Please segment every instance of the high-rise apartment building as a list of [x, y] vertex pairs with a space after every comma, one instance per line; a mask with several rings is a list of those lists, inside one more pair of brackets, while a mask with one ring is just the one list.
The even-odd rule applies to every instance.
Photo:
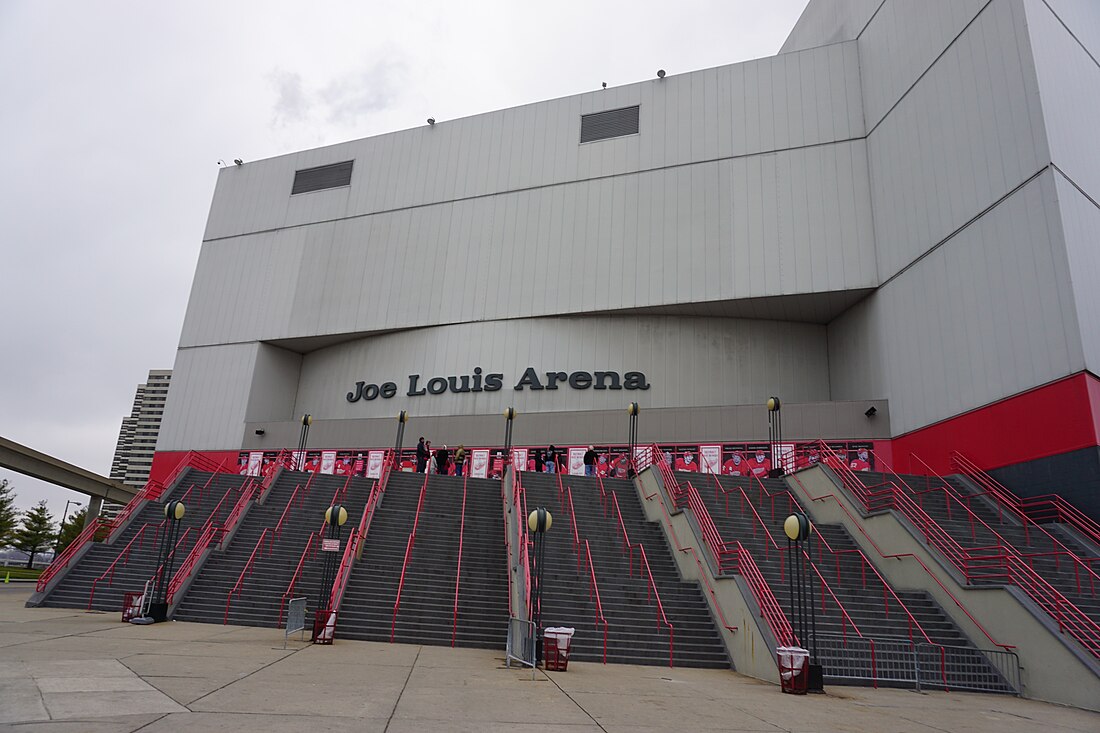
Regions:
[[150, 370], [146, 383], [138, 385], [130, 415], [123, 418], [118, 441], [112, 464], [110, 477], [136, 487], [143, 486], [148, 480], [172, 372], [171, 370]]

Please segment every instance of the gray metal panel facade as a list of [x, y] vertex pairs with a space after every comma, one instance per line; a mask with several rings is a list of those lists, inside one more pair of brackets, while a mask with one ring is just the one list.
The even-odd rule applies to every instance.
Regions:
[[[1097, 246], [1100, 150], [1091, 140], [1100, 111], [1100, 3], [1082, 0], [813, 0], [778, 56], [637, 83], [292, 154], [221, 170], [198, 264], [159, 448], [240, 447], [244, 426], [267, 422], [275, 435], [309, 410], [336, 436], [411, 406], [442, 419], [491, 414], [509, 403], [543, 417], [550, 432], [560, 411], [603, 410], [587, 424], [594, 431], [626, 398], [589, 392], [505, 394], [523, 369], [644, 371], [654, 386], [640, 402], [662, 406], [678, 435], [693, 406], [754, 403], [774, 390], [790, 401], [889, 399], [890, 434], [900, 434], [1100, 364], [1100, 250]], [[352, 405], [341, 399], [356, 382], [408, 379], [469, 374], [474, 366], [505, 374], [506, 389], [493, 395], [421, 397]], [[581, 115], [639, 105], [639, 133], [579, 145]], [[294, 170], [354, 159], [350, 187], [289, 196]], [[841, 424], [821, 413], [824, 432]]]

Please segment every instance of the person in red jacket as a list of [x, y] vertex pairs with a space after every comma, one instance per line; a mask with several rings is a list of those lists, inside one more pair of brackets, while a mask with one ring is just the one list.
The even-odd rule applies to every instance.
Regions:
[[723, 464], [722, 472], [724, 475], [739, 476], [748, 475], [748, 468], [741, 453], [736, 451]]
[[606, 478], [610, 475], [611, 467], [608, 463], [607, 455], [600, 455], [597, 462], [596, 473], [597, 477]]
[[771, 463], [763, 450], [758, 449], [752, 461], [750, 461], [750, 469], [753, 474], [761, 478], [766, 477], [771, 469]]
[[850, 466], [853, 471], [869, 471], [870, 467], [867, 448], [863, 447], [858, 449], [857, 458], [851, 461]]

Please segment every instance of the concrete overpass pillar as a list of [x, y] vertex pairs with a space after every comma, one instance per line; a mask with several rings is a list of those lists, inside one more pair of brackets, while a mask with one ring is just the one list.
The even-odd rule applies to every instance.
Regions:
[[102, 508], [103, 500], [101, 497], [91, 496], [89, 500], [86, 517], [84, 525], [85, 528], [99, 516]]

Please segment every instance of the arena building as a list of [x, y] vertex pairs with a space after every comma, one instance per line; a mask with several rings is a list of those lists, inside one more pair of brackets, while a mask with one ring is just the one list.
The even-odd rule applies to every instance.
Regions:
[[516, 407], [515, 444], [577, 446], [625, 443], [628, 402], [641, 404], [641, 439], [677, 447], [722, 446], [720, 458], [767, 438], [766, 397], [783, 398], [784, 440], [856, 442], [903, 471], [950, 470], [951, 451], [959, 450], [1025, 494], [1061, 491], [1096, 516], [1100, 510], [1100, 153], [1090, 129], [1100, 113], [1100, 6], [1086, 0], [812, 0], [777, 56], [644, 81], [227, 167], [219, 175], [183, 326], [153, 471], [169, 471], [178, 452], [193, 450], [231, 457], [296, 446], [302, 413], [314, 416], [308, 448], [353, 452], [393, 445], [398, 411], [410, 413], [409, 434], [470, 447], [502, 444], [504, 407]]

